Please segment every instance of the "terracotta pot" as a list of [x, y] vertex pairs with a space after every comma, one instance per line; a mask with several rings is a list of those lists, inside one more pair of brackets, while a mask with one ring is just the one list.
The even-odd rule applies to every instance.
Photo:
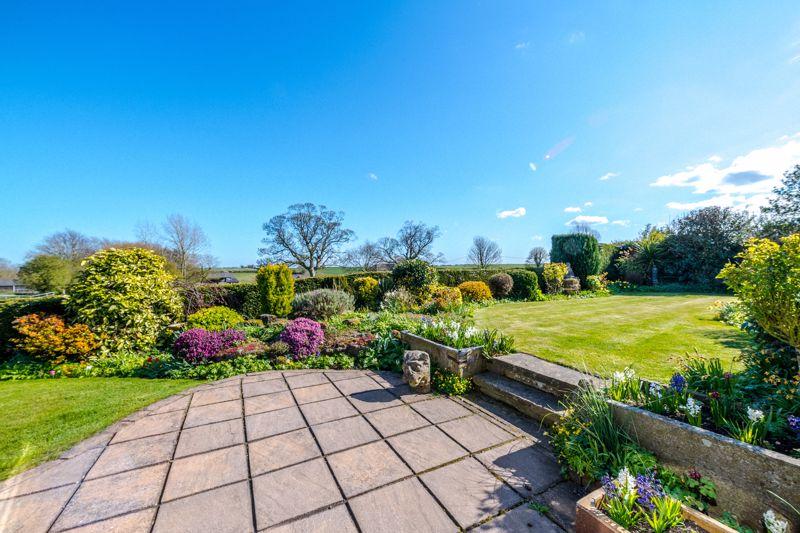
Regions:
[[[603, 488], [594, 491], [579, 500], [576, 507], [576, 518], [575, 529], [576, 533], [630, 533], [628, 530], [617, 524], [598, 508], [603, 498]], [[709, 533], [737, 533], [735, 530], [708, 516], [686, 506], [682, 506], [682, 512], [684, 519], [694, 523]]]

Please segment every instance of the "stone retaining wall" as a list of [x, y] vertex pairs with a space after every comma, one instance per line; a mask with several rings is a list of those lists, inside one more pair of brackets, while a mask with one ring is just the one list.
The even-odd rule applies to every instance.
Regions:
[[428, 353], [435, 364], [462, 377], [470, 377], [484, 370], [484, 360], [481, 347], [473, 347], [460, 349], [452, 348], [424, 338], [406, 331], [401, 331], [401, 339], [408, 344], [414, 350], [420, 350]]
[[800, 521], [795, 513], [777, 498], [767, 491], [772, 491], [800, 510], [800, 460], [789, 456], [759, 447], [746, 444], [731, 438], [641, 409], [609, 400], [616, 421], [645, 448], [653, 452], [661, 462], [681, 472], [693, 468], [712, 479], [716, 485], [721, 510], [730, 510], [744, 523], [755, 528], [759, 527], [762, 514], [771, 507], [793, 522], [794, 531], [800, 531]]

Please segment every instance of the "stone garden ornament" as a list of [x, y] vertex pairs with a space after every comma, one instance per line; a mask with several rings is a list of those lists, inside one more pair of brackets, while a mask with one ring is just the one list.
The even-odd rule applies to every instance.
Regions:
[[426, 393], [430, 392], [431, 386], [431, 378], [430, 374], [431, 370], [430, 358], [429, 354], [423, 351], [415, 350], [409, 350], [404, 352], [403, 365], [403, 370], [404, 380], [415, 391], [421, 393]]

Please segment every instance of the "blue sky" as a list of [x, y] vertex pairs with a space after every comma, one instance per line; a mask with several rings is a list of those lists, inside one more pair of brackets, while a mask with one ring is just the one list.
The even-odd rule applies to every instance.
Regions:
[[0, 182], [3, 193], [0, 256], [18, 262], [46, 234], [69, 227], [94, 236], [132, 239], [137, 221], [159, 222], [171, 213], [182, 213], [204, 227], [221, 266], [255, 262], [263, 222], [295, 202], [314, 201], [346, 212], [346, 222], [362, 240], [394, 234], [407, 218], [439, 225], [443, 234], [436, 247], [452, 262], [463, 262], [475, 234], [497, 239], [508, 262], [521, 261], [533, 245], [545, 245], [575, 217], [588, 217], [606, 241], [634, 236], [646, 222], [665, 223], [693, 206], [719, 204], [753, 209], [762, 204], [781, 172], [800, 159], [800, 11], [797, 1], [753, 2], [429, 2], [417, 2], [129, 3], [123, 7], [104, 3], [4, 3], [0, 8]]

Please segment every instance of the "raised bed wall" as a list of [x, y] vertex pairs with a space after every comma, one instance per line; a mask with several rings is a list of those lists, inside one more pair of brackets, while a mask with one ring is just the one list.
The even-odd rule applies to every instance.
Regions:
[[742, 522], [755, 528], [759, 525], [763, 513], [770, 507], [778, 511], [793, 523], [793, 531], [800, 531], [800, 521], [786, 505], [767, 491], [773, 491], [800, 510], [800, 460], [789, 456], [751, 445], [641, 409], [609, 400], [616, 421], [640, 442], [643, 447], [653, 452], [661, 462], [681, 472], [693, 468], [712, 479], [717, 486], [718, 500], [722, 509], [731, 510]]
[[470, 377], [485, 370], [481, 347], [475, 347], [460, 349], [449, 347], [408, 332], [404, 330], [401, 334], [401, 339], [405, 342], [414, 350], [419, 350], [428, 353], [435, 364], [462, 377]]

